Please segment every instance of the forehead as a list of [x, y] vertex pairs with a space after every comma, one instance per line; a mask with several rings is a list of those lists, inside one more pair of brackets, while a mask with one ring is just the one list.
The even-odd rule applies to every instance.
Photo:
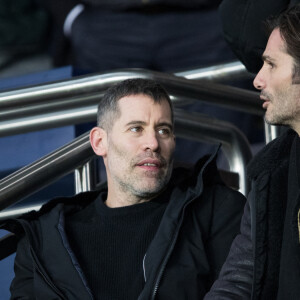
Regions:
[[167, 100], [164, 100], [160, 102], [155, 102], [150, 96], [142, 94], [132, 95], [121, 98], [118, 102], [118, 106], [120, 111], [120, 119], [125, 120], [123, 121], [140, 120], [147, 121], [147, 119], [151, 118], [157, 121], [171, 122], [171, 109], [169, 104]]
[[287, 59], [291, 60], [294, 58], [287, 53], [285, 40], [283, 39], [278, 28], [277, 28], [272, 31], [272, 32], [268, 40], [268, 42], [265, 50], [263, 56], [263, 58], [271, 58], [271, 59], [280, 61], [283, 60], [287, 60]]

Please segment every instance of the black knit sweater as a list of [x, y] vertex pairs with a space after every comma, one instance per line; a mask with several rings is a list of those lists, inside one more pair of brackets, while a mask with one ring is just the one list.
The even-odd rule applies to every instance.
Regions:
[[101, 194], [97, 199], [77, 214], [67, 217], [66, 222], [66, 229], [70, 244], [83, 271], [89, 286], [95, 299], [107, 299], [114, 300], [137, 299], [144, 286], [143, 267], [143, 259], [147, 249], [156, 232], [165, 209], [167, 203], [159, 199], [152, 201], [135, 205], [117, 208], [110, 208], [105, 205], [103, 200], [107, 198], [105, 194]]

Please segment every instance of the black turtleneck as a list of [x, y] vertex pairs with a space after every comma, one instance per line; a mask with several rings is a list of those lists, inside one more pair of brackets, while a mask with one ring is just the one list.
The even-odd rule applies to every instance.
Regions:
[[167, 203], [159, 199], [139, 204], [124, 207], [114, 208], [110, 208], [105, 205], [103, 199], [106, 199], [106, 194], [101, 194], [95, 201], [74, 215], [66, 217], [66, 231], [72, 249], [87, 280], [88, 284], [91, 289], [95, 299], [108, 300], [129, 299], [127, 300], [137, 299], [144, 286], [143, 267], [143, 259], [148, 247], [152, 240], [156, 232], [163, 214], [165, 210]]

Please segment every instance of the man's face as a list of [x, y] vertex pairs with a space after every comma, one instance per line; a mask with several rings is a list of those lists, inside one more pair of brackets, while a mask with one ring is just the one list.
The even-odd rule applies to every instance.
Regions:
[[133, 95], [122, 98], [118, 101], [120, 116], [114, 123], [111, 130], [107, 134], [107, 150], [104, 158], [107, 174], [109, 191], [113, 189], [133, 195], [142, 198], [150, 198], [156, 195], [167, 185], [172, 171], [173, 155], [175, 144], [175, 138], [173, 132], [173, 126], [171, 118], [171, 110], [167, 100], [157, 104], [147, 95], [138, 94], [140, 95]]
[[261, 91], [261, 98], [264, 102], [262, 107], [266, 109], [265, 119], [269, 124], [278, 125], [287, 125], [295, 129], [300, 126], [300, 84], [293, 84], [293, 77], [294, 59], [286, 51], [285, 41], [281, 37], [279, 29], [274, 29], [270, 36], [265, 50], [263, 56], [264, 64], [254, 80], [254, 86]]

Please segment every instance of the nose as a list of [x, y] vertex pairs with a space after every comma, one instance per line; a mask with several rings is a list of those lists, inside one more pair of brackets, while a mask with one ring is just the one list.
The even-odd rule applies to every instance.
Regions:
[[256, 76], [253, 82], [254, 87], [259, 90], [260, 90], [264, 89], [266, 84], [263, 76], [263, 67], [262, 67]]
[[150, 132], [146, 134], [145, 133], [143, 144], [143, 148], [145, 151], [150, 150], [153, 152], [159, 152], [160, 148], [160, 145], [158, 137], [156, 132]]

